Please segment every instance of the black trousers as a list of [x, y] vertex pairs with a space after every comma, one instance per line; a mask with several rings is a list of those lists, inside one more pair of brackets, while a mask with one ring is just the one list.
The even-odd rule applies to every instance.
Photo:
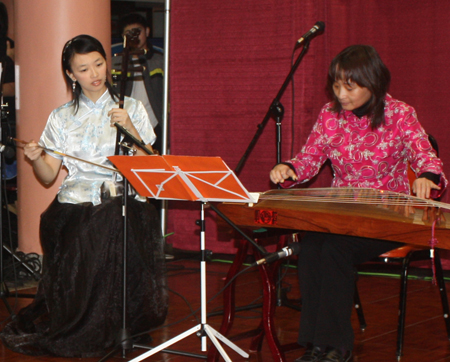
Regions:
[[300, 290], [302, 298], [302, 308], [298, 343], [303, 346], [310, 343], [316, 346], [327, 346], [340, 349], [349, 350], [353, 349], [354, 336], [351, 321], [355, 283], [355, 265], [368, 261], [385, 252], [401, 246], [399, 243], [342, 235], [309, 232], [305, 236], [300, 243], [301, 249], [298, 260], [298, 267]]

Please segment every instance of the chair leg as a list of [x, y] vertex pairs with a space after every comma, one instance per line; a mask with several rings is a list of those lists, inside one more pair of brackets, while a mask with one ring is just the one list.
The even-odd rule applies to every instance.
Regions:
[[360, 330], [364, 332], [367, 326], [360, 298], [357, 285], [357, 281], [355, 281], [354, 301], [354, 305], [357, 315], [360, 326]]
[[436, 279], [440, 293], [444, 319], [446, 327], [447, 336], [450, 341], [450, 322], [449, 313], [450, 315], [448, 300], [443, 272], [440, 257], [439, 252], [436, 248], [435, 253], [435, 259]]
[[397, 333], [397, 350], [396, 352], [397, 358], [399, 361], [402, 355], [404, 338], [405, 319], [406, 311], [407, 286], [409, 269], [410, 260], [413, 252], [410, 252], [404, 259], [403, 261], [401, 278], [399, 308], [399, 315]]

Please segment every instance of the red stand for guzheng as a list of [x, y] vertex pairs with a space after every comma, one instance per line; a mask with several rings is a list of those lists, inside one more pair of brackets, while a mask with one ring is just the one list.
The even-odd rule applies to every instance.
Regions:
[[[263, 264], [258, 266], [259, 271], [262, 282], [263, 295], [262, 312], [262, 317], [259, 325], [256, 329], [244, 332], [233, 336], [233, 340], [237, 341], [241, 339], [252, 337], [250, 344], [249, 351], [254, 352], [260, 351], [265, 337], [274, 362], [287, 362], [284, 353], [285, 352], [301, 348], [297, 343], [290, 343], [285, 345], [281, 345], [277, 337], [274, 318], [277, 305], [277, 278], [281, 259], [269, 265]], [[246, 241], [242, 239], [238, 240], [238, 249], [234, 261], [227, 274], [224, 284], [231, 284], [224, 290], [223, 297], [223, 314], [222, 323], [219, 332], [224, 335], [227, 336], [231, 329], [234, 321], [235, 313], [235, 277], [241, 269], [247, 255], [248, 247], [251, 245]], [[288, 235], [282, 235], [277, 238], [277, 250], [279, 250], [288, 244]], [[218, 351], [212, 347], [208, 353], [208, 362], [215, 362], [219, 360]], [[256, 260], [261, 259], [263, 256], [259, 250], [252, 245], [253, 253]]]

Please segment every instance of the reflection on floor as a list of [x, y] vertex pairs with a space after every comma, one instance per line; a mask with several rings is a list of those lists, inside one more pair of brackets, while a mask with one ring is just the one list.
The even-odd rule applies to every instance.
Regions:
[[[399, 280], [393, 277], [382, 277], [372, 273], [377, 270], [371, 269], [359, 277], [359, 290], [368, 326], [364, 333], [359, 330], [356, 315], [352, 316], [355, 329], [355, 361], [374, 362], [395, 361], [397, 319]], [[446, 336], [438, 290], [430, 281], [419, 278], [410, 281], [407, 314], [403, 362], [416, 362], [420, 361], [435, 362], [450, 361], [450, 344]], [[199, 261], [187, 254], [168, 262], [168, 270], [170, 294], [170, 308], [167, 325], [182, 319], [200, 306], [200, 294]], [[261, 283], [257, 269], [251, 269], [237, 279], [236, 302], [237, 306], [262, 303]], [[276, 324], [277, 336], [282, 344], [295, 342], [301, 312], [283, 306], [276, 309]], [[211, 298], [222, 289], [224, 278], [229, 267], [229, 256], [213, 256], [215, 261], [207, 262], [207, 299]], [[190, 317], [180, 323], [165, 327], [151, 333], [153, 339], [152, 346], [157, 346], [198, 324], [198, 317]], [[255, 328], [260, 324], [261, 308], [238, 312], [230, 336]], [[54, 357], [29, 357], [14, 353], [1, 346], [0, 357], [2, 361], [46, 361], [59, 362], [80, 360]], [[233, 361], [274, 361], [266, 343], [263, 343], [261, 352], [251, 353], [248, 360], [241, 357], [227, 347], [225, 349]], [[200, 339], [193, 334], [170, 347], [177, 351], [187, 351], [201, 355]], [[297, 285], [296, 270], [292, 268], [286, 268], [282, 286], [290, 288], [289, 297], [293, 299], [300, 299], [300, 293]], [[208, 318], [208, 324], [218, 330], [220, 326], [221, 315], [213, 312], [222, 310], [221, 295], [208, 304], [208, 312], [216, 315]], [[158, 353], [147, 361], [193, 361], [197, 359], [168, 353]], [[9, 298], [9, 303], [17, 309], [27, 304], [31, 300], [20, 298], [16, 300]], [[286, 361], [294, 361], [303, 351], [299, 349], [285, 353]], [[234, 342], [241, 348], [248, 351], [250, 339], [244, 339]], [[127, 360], [146, 352], [143, 348], [127, 353]], [[0, 316], [4, 321], [8, 316], [4, 303], [0, 302]], [[125, 360], [118, 354], [109, 359], [114, 361]], [[92, 358], [83, 360], [89, 362], [99, 360]]]

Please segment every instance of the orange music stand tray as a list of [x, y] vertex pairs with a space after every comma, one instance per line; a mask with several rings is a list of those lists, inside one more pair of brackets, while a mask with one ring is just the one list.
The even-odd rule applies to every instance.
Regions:
[[211, 202], [257, 202], [244, 187], [234, 173], [220, 157], [185, 156], [163, 155], [165, 156], [152, 155], [150, 156], [113, 156], [107, 157], [128, 180], [140, 195], [151, 198], [167, 200], [181, 200]]

